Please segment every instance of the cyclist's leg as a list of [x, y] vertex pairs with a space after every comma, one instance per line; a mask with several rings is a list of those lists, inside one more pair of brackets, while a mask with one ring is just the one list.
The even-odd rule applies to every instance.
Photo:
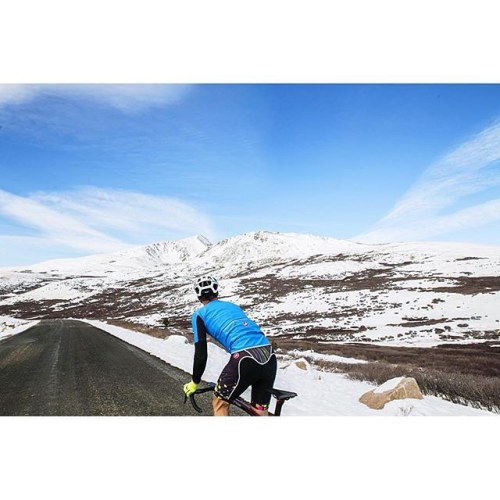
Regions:
[[213, 412], [214, 416], [229, 416], [229, 408], [230, 404], [226, 401], [214, 395], [212, 401]]
[[240, 395], [251, 385], [252, 379], [248, 380], [248, 376], [252, 372], [248, 370], [249, 366], [245, 360], [251, 360], [251, 358], [247, 357], [244, 352], [233, 354], [225, 367], [221, 373], [214, 391], [214, 397], [212, 403], [214, 416], [229, 416], [229, 406], [230, 402]]
[[217, 382], [214, 392], [214, 396], [212, 402], [213, 412], [214, 416], [229, 416], [229, 401], [228, 403], [229, 396], [234, 386], [238, 371], [238, 360], [232, 357], [222, 371]]
[[240, 360], [238, 366], [238, 376], [236, 384], [233, 387], [228, 399], [231, 402], [240, 396], [245, 390], [251, 386], [258, 377], [259, 365], [254, 359], [249, 356], [243, 356]]
[[271, 398], [271, 395], [269, 391], [273, 387], [277, 371], [277, 362], [275, 354], [273, 354], [265, 365], [260, 365], [260, 377], [252, 385], [251, 403], [258, 414], [264, 416], [268, 415], [269, 406]]

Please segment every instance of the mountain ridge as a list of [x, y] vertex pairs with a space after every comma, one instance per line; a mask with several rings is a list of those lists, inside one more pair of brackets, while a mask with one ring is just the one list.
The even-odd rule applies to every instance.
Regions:
[[274, 257], [281, 252], [288, 251], [287, 257], [295, 253], [289, 250], [297, 243], [302, 243], [303, 247], [296, 247], [295, 255], [299, 256], [301, 250], [306, 254], [342, 252], [374, 252], [393, 249], [412, 252], [421, 251], [432, 253], [450, 252], [460, 254], [471, 254], [470, 257], [500, 254], [500, 245], [495, 245], [455, 242], [406, 242], [375, 244], [362, 243], [311, 234], [288, 232], [252, 231], [224, 239], [213, 244], [204, 235], [196, 235], [176, 240], [167, 240], [134, 246], [124, 251], [91, 255], [73, 258], [53, 259], [29, 265], [19, 266], [0, 267], [0, 271], [45, 270], [49, 267], [55, 268], [59, 265], [68, 268], [78, 263], [109, 263], [120, 258], [129, 260], [132, 265], [135, 259], [138, 264], [143, 260], [143, 265], [152, 264], [173, 264], [184, 262], [190, 258], [202, 256], [206, 252], [211, 251], [209, 255], [217, 258], [229, 256], [217, 250], [223, 248], [234, 254], [239, 245], [254, 245], [254, 252], [240, 252], [239, 258], [258, 258], [266, 243], [272, 242], [269, 249]]
[[500, 295], [500, 247], [446, 243], [405, 243], [382, 245], [370, 245], [299, 233], [277, 233], [258, 231], [232, 237], [213, 244], [201, 236], [140, 246], [119, 253], [47, 262], [28, 267], [0, 269], [0, 314], [23, 318], [42, 318], [65, 317], [128, 321], [141, 325], [159, 325], [164, 317], [169, 317], [169, 331], [189, 335], [191, 312], [199, 306], [192, 290], [192, 281], [197, 275], [213, 274], [220, 279], [221, 297], [239, 303], [266, 331], [291, 347], [302, 344], [324, 349], [329, 343], [348, 342], [388, 342], [407, 345], [435, 345], [444, 341], [461, 342], [500, 338], [500, 313], [498, 306]]

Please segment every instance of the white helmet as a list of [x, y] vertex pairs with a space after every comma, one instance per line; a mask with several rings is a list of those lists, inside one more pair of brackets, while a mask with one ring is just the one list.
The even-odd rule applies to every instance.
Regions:
[[198, 278], [194, 281], [194, 289], [196, 294], [199, 299], [213, 295], [218, 296], [218, 291], [219, 285], [217, 279], [214, 277], [206, 275]]

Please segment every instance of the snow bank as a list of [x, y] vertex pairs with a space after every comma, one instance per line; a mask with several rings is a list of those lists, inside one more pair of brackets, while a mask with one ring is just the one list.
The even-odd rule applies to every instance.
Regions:
[[291, 356], [298, 357], [302, 356], [313, 360], [322, 361], [351, 364], [361, 364], [368, 363], [368, 361], [362, 360], [355, 358], [341, 356], [337, 355], [316, 353], [315, 351], [310, 350], [302, 351], [295, 349], [289, 352]]
[[38, 323], [40, 321], [30, 321], [22, 320], [14, 318], [7, 316], [0, 316], [0, 340], [25, 331]]

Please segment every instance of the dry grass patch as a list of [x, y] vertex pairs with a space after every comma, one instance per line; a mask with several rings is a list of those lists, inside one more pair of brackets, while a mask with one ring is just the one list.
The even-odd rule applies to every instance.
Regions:
[[367, 381], [380, 385], [392, 378], [407, 376], [415, 378], [424, 394], [438, 396], [455, 403], [469, 405], [476, 408], [486, 409], [500, 414], [500, 379], [496, 377], [460, 373], [417, 367], [407, 364], [398, 365], [385, 362], [371, 362], [363, 364], [350, 364], [330, 362], [316, 362], [318, 366], [329, 371], [344, 373], [351, 379]]

